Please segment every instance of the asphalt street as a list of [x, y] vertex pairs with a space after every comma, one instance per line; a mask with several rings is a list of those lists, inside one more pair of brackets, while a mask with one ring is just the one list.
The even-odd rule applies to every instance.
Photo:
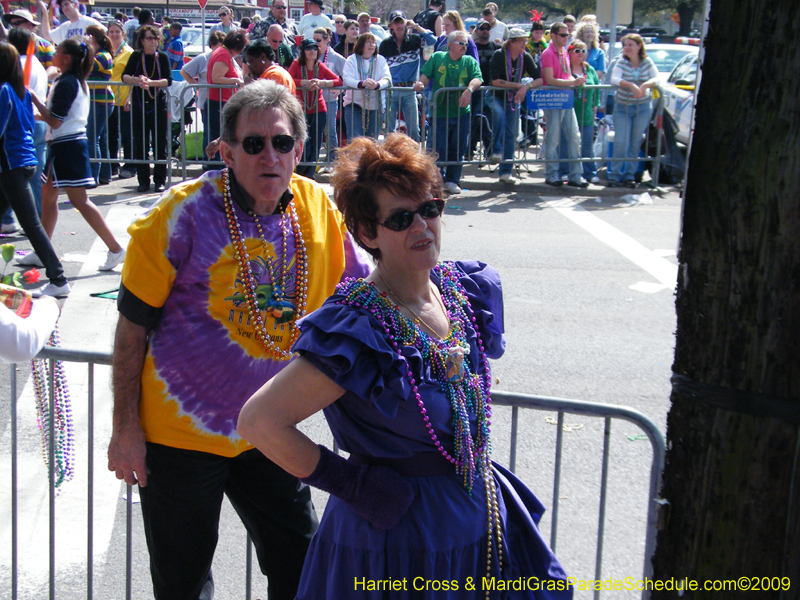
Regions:
[[[674, 291], [681, 202], [675, 190], [631, 203], [622, 196], [647, 191], [559, 188], [543, 186], [541, 177], [529, 178], [517, 187], [501, 186], [485, 169], [465, 168], [464, 193], [449, 199], [444, 216], [442, 260], [481, 260], [497, 268], [504, 282], [506, 355], [493, 363], [494, 389], [628, 406], [639, 411], [665, 432], [675, 327]], [[569, 574], [581, 579], [594, 579], [603, 419], [566, 415], [556, 552]], [[60, 326], [62, 346], [110, 352], [116, 315], [115, 302], [88, 296], [118, 287], [120, 267], [109, 275], [96, 270], [107, 250], [62, 195], [59, 221], [53, 240], [74, 290], [64, 305]], [[610, 434], [611, 457], [602, 578], [639, 578], [642, 572], [647, 481], [652, 452], [634, 424], [614, 422]], [[94, 598], [125, 598], [125, 488], [106, 469], [106, 451], [110, 426], [109, 368], [95, 368], [95, 421]], [[20, 598], [47, 598], [47, 518], [46, 479], [26, 364], [18, 366], [21, 458], [20, 539]], [[86, 598], [86, 545], [87, 379], [85, 368], [69, 366], [67, 373], [74, 405], [78, 472], [57, 497], [56, 598]], [[550, 537], [556, 414], [522, 410], [516, 470], [548, 508], [539, 527]], [[214, 569], [217, 599], [244, 598], [245, 533], [229, 504], [225, 503]], [[10, 562], [9, 369], [5, 365], [0, 372], [1, 487], [0, 597], [10, 597]], [[101, 187], [91, 194], [123, 245], [127, 242], [126, 228], [157, 196], [135, 194], [136, 178]], [[133, 505], [132, 599], [151, 598], [149, 570], [138, 504]], [[493, 421], [494, 459], [508, 464], [511, 409], [497, 407]], [[302, 426], [316, 441], [331, 443], [325, 420], [317, 415]], [[252, 598], [266, 598], [266, 580], [256, 574]], [[24, 237], [2, 238], [24, 250], [30, 247]], [[314, 493], [319, 512], [324, 509], [324, 496]], [[638, 597], [617, 592], [602, 597]]]

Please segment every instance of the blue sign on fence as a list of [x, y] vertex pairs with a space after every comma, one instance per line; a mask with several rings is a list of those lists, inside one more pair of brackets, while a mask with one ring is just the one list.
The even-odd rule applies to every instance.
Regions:
[[526, 97], [526, 108], [533, 110], [537, 109], [548, 110], [555, 110], [572, 109], [574, 104], [574, 93], [572, 89], [549, 89], [545, 90], [532, 90]]

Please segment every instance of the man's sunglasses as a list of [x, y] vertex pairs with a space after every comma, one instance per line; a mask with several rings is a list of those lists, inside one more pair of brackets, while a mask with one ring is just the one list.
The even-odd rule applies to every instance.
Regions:
[[458, 40], [453, 42], [451, 42], [460, 46], [467, 46], [469, 42]]
[[440, 217], [444, 208], [445, 202], [437, 197], [422, 203], [417, 209], [413, 211], [402, 209], [394, 212], [382, 223], [375, 221], [380, 225], [388, 229], [395, 231], [403, 231], [407, 229], [412, 225], [415, 215], [419, 214], [423, 219], [428, 220]]
[[280, 134], [271, 138], [267, 138], [259, 136], [247, 136], [241, 142], [242, 149], [249, 155], [258, 155], [265, 149], [268, 139], [272, 146], [278, 153], [287, 154], [291, 152], [295, 145], [295, 138], [287, 134]]
[[560, 37], [568, 37], [569, 35], [569, 33], [556, 33], [555, 35], [559, 36]]
[[286, 8], [286, 6], [274, 6], [271, 8], [276, 9], [285, 10]]
[[479, 31], [491, 31], [492, 28], [491, 27], [483, 26], [478, 28]]

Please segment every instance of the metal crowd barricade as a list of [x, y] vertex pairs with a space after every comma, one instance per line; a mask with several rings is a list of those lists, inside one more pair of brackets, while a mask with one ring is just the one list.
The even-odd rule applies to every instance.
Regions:
[[[650, 442], [652, 451], [649, 475], [643, 575], [652, 579], [651, 557], [654, 551], [660, 477], [664, 466], [665, 448], [663, 435], [647, 417], [630, 408], [582, 401], [494, 391], [492, 395], [495, 407], [511, 407], [510, 434], [501, 438], [509, 443], [509, 469], [513, 472], [517, 470], [520, 435], [520, 409], [556, 412], [558, 428], [555, 447], [550, 545], [555, 551], [558, 540], [560, 495], [562, 479], [562, 465], [564, 417], [569, 414], [600, 418], [604, 420], [599, 506], [595, 554], [594, 581], [602, 580], [602, 575], [610, 454], [610, 437], [612, 418], [639, 426]], [[50, 414], [54, 414], [53, 373], [53, 360], [86, 364], [88, 368], [88, 420], [88, 450], [86, 456], [87, 486], [87, 547], [86, 598], [94, 598], [94, 485], [95, 365], [111, 365], [111, 355], [107, 353], [81, 351], [59, 348], [45, 348], [37, 357], [49, 359], [50, 385]], [[17, 600], [19, 583], [18, 576], [18, 485], [19, 473], [17, 455], [20, 444], [17, 429], [17, 385], [15, 364], [10, 369], [11, 484], [10, 507], [2, 506], [3, 512], [9, 511], [11, 524], [11, 600]], [[56, 491], [51, 469], [48, 484], [49, 536], [49, 598], [56, 599], [56, 568], [55, 543]], [[125, 527], [125, 598], [130, 599], [132, 595], [132, 567], [133, 555], [131, 487], [127, 485]], [[244, 597], [248, 600], [252, 597], [252, 543], [247, 535], [245, 584]], [[48, 456], [49, 464], [54, 464], [54, 419], [50, 419]], [[108, 597], [122, 593], [109, 594], [107, 586], [102, 589]], [[493, 419], [496, 428], [500, 420], [496, 413]], [[594, 597], [600, 598], [600, 590], [595, 590]], [[499, 437], [497, 431], [494, 436], [497, 444]]]
[[[139, 105], [133, 100], [134, 88], [139, 88], [120, 82], [103, 82], [102, 87], [109, 86], [116, 97], [124, 89], [129, 90], [130, 108], [126, 111], [123, 106], [107, 105], [113, 106], [117, 125], [116, 132], [109, 131], [108, 125], [111, 111], [106, 114], [95, 106], [102, 103], [95, 101], [101, 92], [99, 87], [90, 87], [90, 109], [87, 125], [87, 136], [96, 139], [88, 139], [90, 160], [91, 164], [108, 164], [120, 166], [121, 160], [127, 168], [145, 164], [153, 166], [163, 165], [166, 170], [166, 182], [172, 182], [172, 121], [170, 112], [173, 100], [170, 88], [158, 88], [157, 92], [142, 91], [143, 94], [151, 93], [161, 95], [164, 99], [156, 98], [155, 107], [148, 111], [146, 102]], [[149, 122], [152, 122], [153, 137], [148, 136], [147, 131]], [[99, 82], [89, 81], [89, 85], [100, 86]], [[141, 120], [141, 127], [136, 127], [135, 122]], [[97, 132], [94, 136], [90, 135], [92, 131]], [[149, 157], [152, 148], [152, 159]], [[138, 115], [134, 115], [134, 111], [138, 111]]]
[[[470, 113], [472, 121], [467, 133], [469, 140], [464, 142], [461, 129], [455, 131], [455, 148], [467, 148], [465, 153], [453, 160], [440, 156], [436, 163], [441, 167], [471, 164], [482, 166], [489, 162], [496, 149], [502, 154], [507, 129], [497, 133], [495, 126], [498, 111], [492, 108], [491, 101], [495, 91], [509, 92], [505, 88], [483, 86], [472, 95], [480, 95], [479, 100], [472, 103]], [[514, 155], [510, 160], [504, 159], [500, 161], [518, 168], [524, 165], [555, 163], [595, 162], [599, 168], [602, 163], [625, 162], [630, 159], [608, 156], [596, 156], [573, 159], [564, 158], [544, 159], [544, 135], [538, 135], [540, 128], [547, 125], [536, 116], [525, 115], [525, 111], [516, 110], [512, 113], [515, 120], [513, 131], [515, 136]], [[443, 149], [451, 146], [453, 132], [450, 128], [437, 131], [436, 124], [438, 118], [454, 118], [447, 115], [441, 115], [439, 103], [444, 93], [461, 94], [466, 88], [438, 88], [423, 111], [430, 114], [427, 136], [433, 141], [427, 147], [434, 150], [438, 147]], [[653, 164], [652, 182], [657, 182], [660, 169], [662, 136], [658, 135], [656, 142], [656, 155], [652, 157], [646, 155], [638, 158], [638, 162]], [[656, 113], [655, 121], [658, 129], [662, 128], [663, 103], [657, 101], [653, 106]], [[650, 127], [645, 130], [644, 148], [650, 148]], [[588, 89], [611, 89], [609, 85], [584, 86]], [[527, 150], [532, 147], [537, 147], [539, 151], [529, 157]], [[561, 90], [565, 89], [544, 86], [536, 89], [548, 90]], [[523, 126], [523, 118], [533, 120], [532, 124]], [[446, 137], [444, 141], [438, 140], [443, 130]], [[527, 127], [534, 127], [530, 132]]]
[[[502, 151], [506, 127], [500, 132], [495, 131], [497, 110], [492, 107], [493, 92], [505, 89], [491, 86], [483, 86], [473, 94], [468, 127], [455, 130], [436, 126], [440, 116], [439, 99], [446, 93], [461, 94], [465, 88], [440, 88], [429, 101], [410, 87], [389, 88], [380, 92], [380, 108], [369, 114], [367, 122], [362, 112], [343, 105], [343, 98], [348, 91], [362, 92], [354, 88], [341, 87], [324, 90], [328, 96], [333, 92], [339, 92], [338, 100], [328, 103], [324, 126], [320, 113], [306, 116], [310, 131], [324, 129], [315, 152], [302, 156], [300, 167], [330, 168], [336, 149], [345, 145], [357, 128], [377, 123], [377, 138], [383, 137], [391, 131], [390, 121], [396, 124], [395, 130], [407, 132], [408, 117], [401, 119], [400, 111], [392, 114], [392, 98], [397, 95], [414, 95], [418, 108], [419, 137], [422, 147], [441, 151], [437, 164], [441, 167], [471, 165], [484, 166], [491, 161], [497, 147]], [[122, 159], [127, 167], [143, 164], [166, 164], [168, 181], [172, 182], [174, 158], [179, 166], [182, 180], [188, 177], [187, 169], [191, 164], [207, 168], [221, 165], [221, 161], [205, 157], [206, 131], [221, 131], [221, 109], [225, 103], [209, 100], [197, 102], [198, 91], [213, 89], [234, 89], [232, 85], [191, 84], [179, 83], [163, 90], [168, 108], [167, 131], [157, 132], [153, 157], [134, 158], [134, 141], [144, 139], [145, 129], [135, 131], [130, 112], [114, 107], [119, 124], [116, 141], [106, 135], [99, 141], [99, 156], [91, 158], [89, 162], [118, 164]], [[513, 159], [499, 161], [517, 169], [550, 162], [567, 163], [594, 162], [599, 165], [628, 160], [605, 155], [573, 159], [545, 159], [542, 129], [547, 126], [538, 115], [518, 110], [513, 112], [515, 142]], [[637, 162], [652, 163], [652, 181], [657, 183], [661, 164], [662, 134], [655, 141], [656, 155], [639, 157]], [[657, 130], [662, 128], [663, 102], [656, 102], [654, 110]], [[130, 89], [134, 87], [120, 82], [107, 82], [116, 95], [123, 87]], [[455, 134], [456, 157], [448, 161], [447, 150]], [[166, 147], [166, 158], [158, 158], [160, 142]], [[650, 127], [645, 132], [645, 147], [650, 148]], [[142, 124], [150, 117], [143, 105]], [[115, 147], [123, 151], [124, 159], [114, 155]], [[588, 88], [606, 89], [611, 86], [599, 85]], [[217, 120], [211, 124], [212, 115], [217, 115]], [[96, 118], [93, 110], [89, 119]]]

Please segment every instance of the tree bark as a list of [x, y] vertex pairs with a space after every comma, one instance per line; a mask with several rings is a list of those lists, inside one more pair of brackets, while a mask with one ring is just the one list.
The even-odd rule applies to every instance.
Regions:
[[[676, 302], [678, 325], [673, 372], [701, 384], [697, 394], [674, 382], [668, 423], [668, 452], [661, 496], [669, 502], [665, 528], [659, 532], [654, 562], [654, 579], [691, 579], [700, 582], [697, 592], [654, 591], [651, 598], [800, 598], [800, 504], [799, 431], [796, 417], [800, 403], [800, 76], [800, 47], [797, 43], [800, 6], [798, 0], [740, 0], [736, 2], [713, 2], [685, 194]], [[729, 587], [727, 591], [702, 591], [704, 580], [735, 580], [741, 577], [791, 577], [789, 591], [758, 591], [743, 595]], [[742, 400], [751, 407], [742, 412], [727, 404]], [[709, 403], [715, 389], [724, 407]]]

